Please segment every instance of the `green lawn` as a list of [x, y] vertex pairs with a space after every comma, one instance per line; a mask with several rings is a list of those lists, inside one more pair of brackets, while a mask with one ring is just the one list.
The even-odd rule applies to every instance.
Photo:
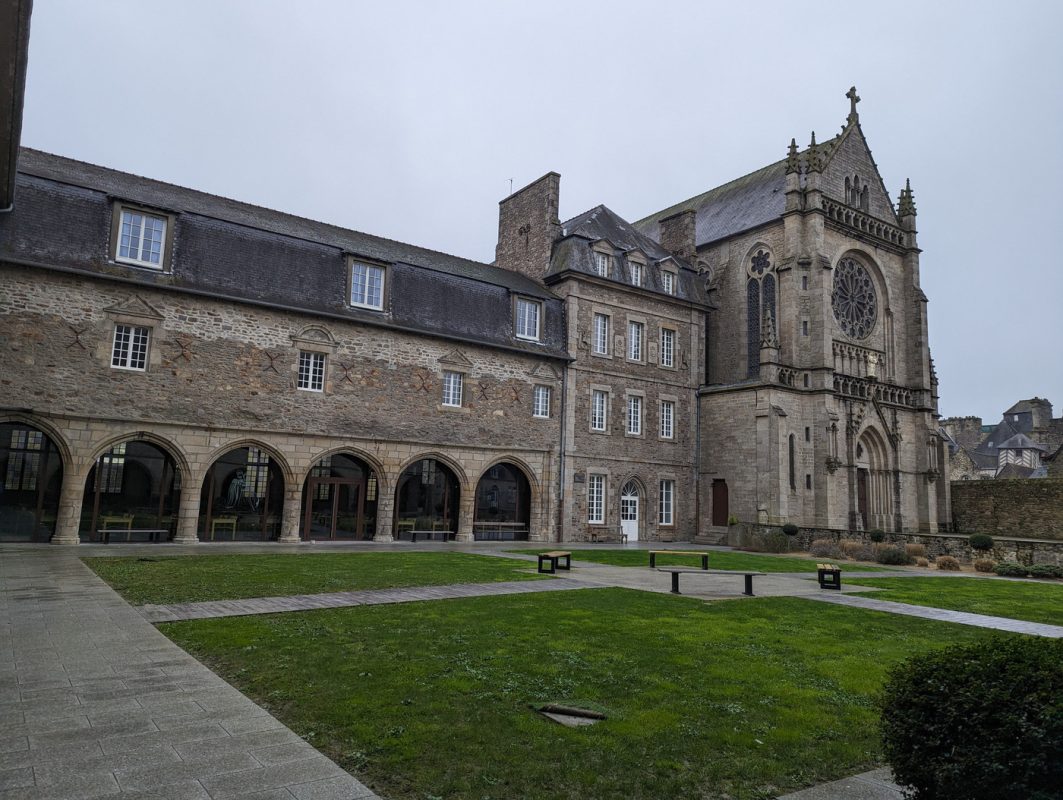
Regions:
[[457, 553], [412, 552], [408, 553], [379, 552], [375, 553], [335, 553], [304, 555], [217, 555], [147, 558], [85, 558], [84, 562], [132, 604], [153, 603], [157, 604], [400, 587], [539, 579], [525, 570], [535, 570], [535, 565], [503, 558]]
[[928, 578], [888, 578], [858, 579], [859, 586], [880, 587], [884, 590], [865, 594], [870, 597], [925, 606], [983, 614], [1063, 626], [1063, 583], [1036, 583], [1006, 580], [965, 578]]
[[[710, 569], [751, 570], [766, 572], [800, 572], [815, 573], [817, 561], [787, 556], [760, 555], [736, 551], [708, 551]], [[576, 549], [571, 551], [573, 560], [629, 567], [648, 567], [649, 555], [647, 550], [598, 549]], [[656, 560], [657, 565], [673, 565], [700, 566], [700, 558], [695, 556], [659, 555]], [[862, 571], [891, 571], [883, 567], [859, 564], [852, 564], [850, 569]], [[535, 555], [548, 549], [523, 549], [509, 552]]]
[[[874, 698], [889, 667], [910, 654], [992, 635], [981, 629], [786, 598], [713, 603], [622, 589], [466, 599], [172, 623], [159, 628], [389, 800], [597, 799], [654, 800], [665, 798], [757, 800], [880, 765]], [[551, 701], [604, 710], [609, 719], [592, 727], [571, 730], [542, 718], [530, 708]]]

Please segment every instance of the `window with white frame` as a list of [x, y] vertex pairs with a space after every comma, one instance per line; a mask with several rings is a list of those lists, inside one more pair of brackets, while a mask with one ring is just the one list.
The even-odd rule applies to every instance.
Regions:
[[516, 334], [518, 338], [529, 340], [539, 340], [539, 336], [541, 309], [541, 303], [517, 297], [516, 304]]
[[667, 328], [661, 328], [660, 353], [660, 363], [662, 367], [670, 368], [674, 367], [675, 353], [675, 339], [676, 335], [675, 331]]
[[632, 285], [637, 286], [641, 286], [643, 281], [643, 265], [638, 262], [630, 262], [630, 276]]
[[627, 398], [627, 433], [630, 435], [641, 435], [642, 431], [643, 397], [635, 395], [629, 395]]
[[111, 364], [112, 368], [140, 371], [146, 371], [150, 331], [148, 327], [120, 324], [115, 325]]
[[593, 324], [593, 353], [600, 355], [609, 355], [609, 336], [610, 320], [609, 316], [605, 314], [595, 313]]
[[608, 397], [606, 392], [601, 390], [592, 390], [591, 413], [591, 429], [595, 431], [605, 431], [607, 426], [607, 409]]
[[676, 277], [675, 273], [668, 271], [662, 271], [661, 275], [662, 283], [662, 287], [665, 293], [671, 295], [675, 294]]
[[116, 260], [162, 270], [165, 245], [167, 220], [165, 216], [155, 215], [132, 209], [121, 208], [119, 222]]
[[462, 406], [463, 392], [463, 373], [452, 371], [444, 371], [443, 376], [443, 393], [442, 402], [443, 406], [458, 407]]
[[533, 416], [539, 418], [548, 418], [550, 415], [550, 408], [551, 390], [549, 386], [541, 385], [536, 385], [533, 390]]
[[663, 526], [669, 526], [673, 525], [674, 516], [675, 486], [674, 480], [668, 479], [661, 479], [659, 485], [659, 524]]
[[605, 475], [592, 474], [588, 476], [587, 504], [588, 510], [588, 522], [600, 524], [605, 522]]
[[605, 253], [596, 251], [594, 254], [594, 265], [595, 271], [599, 276], [608, 277], [611, 269], [611, 257]]
[[628, 360], [639, 361], [643, 360], [644, 342], [644, 335], [645, 327], [643, 322], [629, 322], [628, 339]]
[[675, 402], [670, 400], [660, 400], [660, 421], [659, 432], [660, 438], [666, 439], [670, 439], [674, 438], [674, 430]]
[[384, 267], [356, 262], [352, 262], [351, 271], [351, 291], [350, 304], [353, 306], [379, 310], [383, 309], [385, 273]]
[[325, 353], [306, 351], [300, 351], [297, 388], [301, 390], [316, 392], [324, 392], [324, 381], [326, 357]]

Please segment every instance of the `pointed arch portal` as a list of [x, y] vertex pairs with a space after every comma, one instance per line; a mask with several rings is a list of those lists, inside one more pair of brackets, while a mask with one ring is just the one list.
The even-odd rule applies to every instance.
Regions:
[[400, 478], [396, 491], [394, 536], [397, 540], [422, 538], [452, 540], [456, 538], [459, 512], [460, 486], [457, 476], [444, 462], [433, 458], [423, 458], [408, 466]]
[[508, 462], [503, 462], [490, 467], [481, 478], [477, 486], [473, 530], [475, 540], [528, 540], [530, 527], [530, 487], [528, 479], [520, 468]]
[[47, 542], [55, 531], [63, 473], [62, 459], [54, 442], [43, 432], [31, 426], [15, 422], [0, 424], [0, 541]]
[[200, 513], [197, 530], [201, 541], [260, 541], [276, 539], [279, 533], [284, 494], [284, 478], [279, 465], [264, 449], [254, 446], [232, 449], [217, 459], [208, 471], [201, 490]]
[[350, 453], [335, 453], [320, 459], [310, 471], [304, 486], [302, 505], [303, 515], [302, 538], [317, 540], [369, 540], [375, 538], [378, 500], [378, 478], [371, 466], [364, 460]]
[[144, 440], [132, 440], [116, 444], [98, 457], [86, 480], [80, 530], [82, 540], [101, 542], [105, 529], [120, 532], [112, 541], [122, 541], [121, 531], [126, 531], [124, 540], [131, 540], [134, 532], [165, 531], [164, 539], [172, 537], [176, 524], [181, 492], [181, 474], [172, 455], [154, 443]]

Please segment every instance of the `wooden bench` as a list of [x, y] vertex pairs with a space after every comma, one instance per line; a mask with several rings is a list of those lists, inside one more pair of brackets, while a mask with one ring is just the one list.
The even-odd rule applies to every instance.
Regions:
[[[568, 551], [550, 551], [538, 554], [538, 572], [546, 574], [554, 574], [557, 569], [571, 570], [571, 553]], [[549, 563], [550, 569], [548, 570], [544, 569], [544, 563]]]
[[146, 534], [149, 540], [153, 543], [157, 543], [170, 534], [169, 529], [143, 529], [123, 528], [117, 529], [105, 528], [97, 531], [103, 544], [109, 544], [111, 534], [116, 533], [122, 533], [126, 534], [126, 541], [130, 542], [133, 534]]
[[744, 575], [744, 588], [743, 595], [754, 596], [752, 588], [752, 577], [766, 575], [762, 572], [749, 572], [738, 570], [705, 570], [694, 568], [672, 567], [661, 567], [658, 571], [670, 573], [672, 585], [671, 592], [679, 595], [679, 574], [716, 575]]
[[817, 564], [817, 575], [820, 588], [824, 589], [841, 590], [841, 568], [836, 565], [830, 564]]
[[667, 550], [649, 550], [649, 564], [650, 568], [656, 568], [656, 555], [677, 555], [700, 556], [702, 565], [700, 569], [705, 570], [709, 569], [708, 559], [709, 555], [707, 551], [689, 551]]

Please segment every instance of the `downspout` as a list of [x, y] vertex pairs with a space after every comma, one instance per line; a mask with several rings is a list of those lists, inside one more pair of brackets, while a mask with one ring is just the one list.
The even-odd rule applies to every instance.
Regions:
[[560, 414], [560, 449], [559, 456], [557, 500], [558, 504], [557, 515], [557, 534], [556, 541], [560, 542], [562, 538], [565, 502], [565, 475], [566, 453], [567, 403], [567, 391], [569, 367], [567, 363], [563, 368], [562, 379], [562, 390]]

